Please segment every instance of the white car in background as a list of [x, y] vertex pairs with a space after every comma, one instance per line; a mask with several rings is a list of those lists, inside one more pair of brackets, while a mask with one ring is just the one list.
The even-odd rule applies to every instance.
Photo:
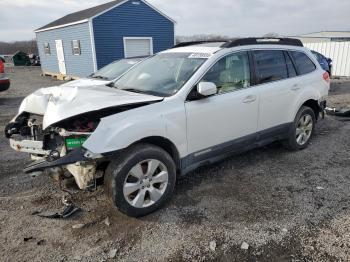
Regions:
[[104, 177], [105, 191], [109, 199], [121, 212], [134, 217], [146, 215], [158, 209], [168, 201], [172, 194], [177, 176], [186, 174], [198, 167], [213, 163], [230, 155], [268, 144], [275, 141], [281, 141], [290, 149], [299, 150], [307, 147], [312, 136], [319, 116], [325, 107], [330, 84], [329, 74], [323, 70], [312, 53], [298, 40], [285, 38], [277, 39], [246, 38], [222, 42], [208, 42], [185, 43], [151, 57], [134, 67], [115, 82], [114, 87], [74, 87], [40, 90], [27, 97], [20, 106], [19, 113], [5, 128], [6, 136], [15, 150], [28, 153], [43, 158], [24, 169], [25, 173], [46, 171], [50, 173], [72, 175], [81, 189], [94, 188], [97, 179]]
[[66, 83], [60, 86], [73, 86], [77, 87], [90, 86], [101, 86], [108, 85], [115, 81], [119, 78], [126, 72], [133, 67], [145, 59], [145, 57], [136, 57], [134, 58], [129, 58], [118, 60], [102, 68], [95, 73], [85, 78], [81, 78], [77, 80], [70, 81]]

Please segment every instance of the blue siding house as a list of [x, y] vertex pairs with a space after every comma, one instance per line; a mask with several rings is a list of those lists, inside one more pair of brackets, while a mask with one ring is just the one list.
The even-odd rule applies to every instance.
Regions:
[[36, 35], [39, 53], [41, 60], [43, 74], [76, 77], [84, 77], [89, 75], [104, 66], [116, 60], [127, 57], [144, 56], [153, 54], [167, 49], [173, 46], [175, 41], [175, 35], [174, 31], [175, 21], [144, 0], [116, 0], [111, 2], [74, 13], [70, 14], [36, 30]]

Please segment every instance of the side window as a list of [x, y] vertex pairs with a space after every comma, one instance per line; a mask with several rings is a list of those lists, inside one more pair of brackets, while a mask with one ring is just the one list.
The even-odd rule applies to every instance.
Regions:
[[297, 76], [297, 73], [292, 61], [288, 53], [286, 52], [284, 52], [287, 66], [288, 74], [289, 78]]
[[277, 50], [261, 50], [257, 51], [253, 51], [256, 64], [256, 72], [258, 79], [259, 83], [266, 83], [283, 79], [288, 78], [288, 75], [286, 63], [283, 51]]
[[233, 91], [248, 87], [251, 85], [250, 80], [250, 70], [248, 52], [240, 52], [238, 53], [231, 54], [223, 58], [216, 63], [206, 74], [203, 78], [202, 81], [212, 82], [216, 84], [218, 88], [218, 93], [224, 93]]
[[50, 45], [49, 43], [44, 43], [44, 52], [46, 55], [50, 55], [51, 54]]
[[81, 55], [81, 53], [80, 40], [73, 40], [72, 43], [72, 51], [73, 55]]
[[295, 51], [290, 51], [290, 53], [292, 57], [293, 58], [299, 75], [303, 75], [311, 72], [315, 70], [316, 68], [315, 64], [312, 61], [307, 55], [301, 52]]

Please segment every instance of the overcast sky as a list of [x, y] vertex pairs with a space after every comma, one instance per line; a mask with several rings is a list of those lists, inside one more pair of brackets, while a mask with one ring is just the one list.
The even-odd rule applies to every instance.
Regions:
[[[224, 0], [148, 0], [152, 4], [177, 21], [176, 30], [176, 35], [211, 34], [216, 34], [230, 36], [260, 36], [271, 32], [275, 32], [284, 35], [294, 35], [311, 32], [327, 30], [350, 31], [350, 0]], [[42, 26], [67, 14], [107, 2], [106, 0], [0, 0], [0, 41], [28, 40], [35, 37], [33, 30]]]

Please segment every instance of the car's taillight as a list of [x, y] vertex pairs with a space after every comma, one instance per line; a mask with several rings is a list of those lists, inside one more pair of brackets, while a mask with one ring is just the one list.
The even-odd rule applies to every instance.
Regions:
[[4, 73], [4, 64], [2, 60], [0, 58], [0, 73]]
[[328, 72], [326, 72], [323, 74], [323, 78], [326, 82], [330, 83], [330, 76]]

